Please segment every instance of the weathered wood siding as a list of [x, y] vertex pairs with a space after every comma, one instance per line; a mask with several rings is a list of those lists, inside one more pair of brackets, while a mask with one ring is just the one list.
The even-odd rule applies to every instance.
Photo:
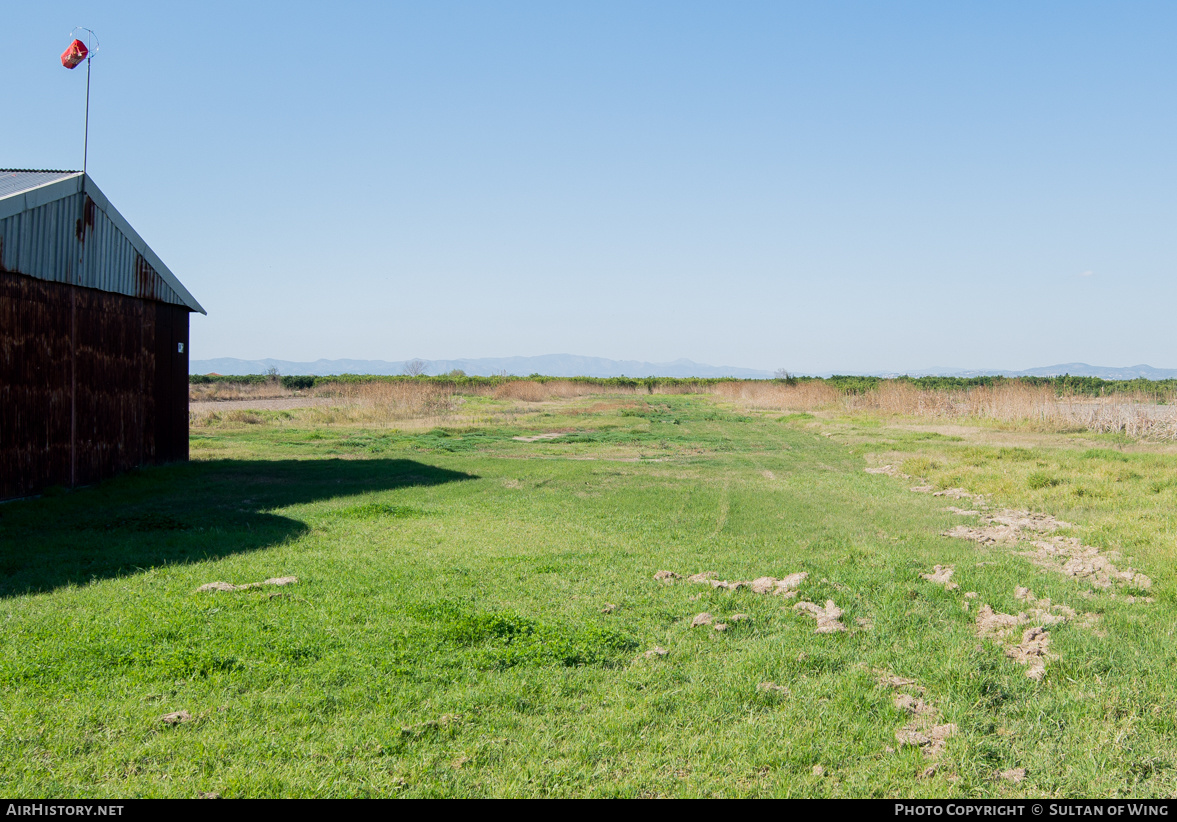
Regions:
[[176, 305], [0, 271], [0, 499], [27, 496], [53, 485], [85, 485], [140, 465], [185, 460], [188, 456], [188, 307]]

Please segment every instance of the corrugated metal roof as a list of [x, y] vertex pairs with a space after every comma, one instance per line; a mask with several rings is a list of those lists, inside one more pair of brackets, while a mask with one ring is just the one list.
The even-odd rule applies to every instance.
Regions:
[[[0, 181], [6, 173], [14, 174], [13, 190], [0, 195], [0, 269], [40, 279], [65, 283], [183, 306], [201, 313], [207, 313], [115, 208], [87, 175], [77, 172], [51, 171], [0, 171]], [[15, 180], [23, 180], [26, 187], [17, 189]]]
[[0, 198], [28, 190], [43, 185], [61, 180], [81, 172], [64, 170], [37, 170], [15, 169], [0, 169]]

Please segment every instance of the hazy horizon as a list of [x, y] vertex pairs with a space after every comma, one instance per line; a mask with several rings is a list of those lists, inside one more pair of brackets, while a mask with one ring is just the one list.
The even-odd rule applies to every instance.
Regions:
[[[279, 358], [205, 358], [190, 360], [190, 373], [235, 375], [264, 373], [274, 366], [283, 374], [318, 375], [325, 376], [344, 373], [388, 375], [404, 373], [404, 366], [414, 360], [424, 363], [424, 373], [434, 375], [460, 370], [473, 376], [489, 376], [503, 373], [519, 376], [535, 373], [559, 377], [587, 376], [592, 377], [629, 376], [771, 378], [776, 370], [751, 369], [736, 365], [699, 363], [683, 358], [661, 363], [631, 360], [617, 360], [568, 354], [552, 354], [531, 357], [381, 360], [344, 358], [322, 358], [307, 361], [287, 360]], [[834, 374], [880, 376], [911, 376], [1052, 375], [1097, 376], [1107, 379], [1170, 379], [1177, 378], [1177, 370], [1142, 364], [1123, 366], [1071, 362], [1020, 368], [965, 369], [944, 366], [859, 372], [846, 370], [811, 372], [784, 369], [796, 376], [829, 376]]]

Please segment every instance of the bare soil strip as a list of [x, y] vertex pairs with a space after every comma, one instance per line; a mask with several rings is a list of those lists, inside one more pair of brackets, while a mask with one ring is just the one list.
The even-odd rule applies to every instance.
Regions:
[[260, 582], [238, 585], [220, 581], [208, 583], [199, 587], [196, 592], [229, 592], [255, 589], [264, 586], [282, 586], [297, 583], [299, 578], [292, 576], [287, 577], [273, 578]]

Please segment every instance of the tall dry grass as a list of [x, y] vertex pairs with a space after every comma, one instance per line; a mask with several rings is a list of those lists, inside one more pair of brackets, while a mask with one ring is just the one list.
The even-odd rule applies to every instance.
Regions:
[[[1011, 383], [955, 389], [927, 389], [905, 382], [882, 381], [877, 388], [859, 393], [846, 393], [825, 382], [726, 382], [710, 385], [638, 386], [604, 386], [570, 380], [513, 380], [496, 385], [462, 386], [459, 390], [451, 384], [414, 380], [328, 383], [314, 387], [313, 396], [331, 398], [329, 405], [306, 410], [310, 421], [323, 424], [347, 423], [390, 424], [407, 420], [459, 422], [465, 414], [464, 397], [479, 396], [512, 401], [519, 404], [495, 410], [493, 416], [513, 417], [537, 403], [598, 395], [627, 395], [708, 393], [751, 409], [787, 412], [831, 411], [952, 420], [986, 420], [1053, 431], [1082, 430], [1105, 433], [1119, 432], [1138, 439], [1177, 440], [1177, 406], [1158, 404], [1154, 395], [1117, 395], [1109, 397], [1058, 397], [1052, 388]], [[305, 395], [274, 384], [213, 386], [192, 386], [192, 399], [260, 399]]]
[[189, 399], [193, 402], [226, 401], [235, 400], [270, 399], [297, 396], [300, 392], [285, 388], [277, 380], [263, 383], [245, 383], [223, 382], [189, 385]]
[[904, 382], [883, 382], [877, 388], [859, 393], [843, 393], [827, 383], [804, 382], [793, 385], [778, 383], [733, 383], [721, 383], [714, 388], [717, 395], [753, 408], [790, 412], [823, 410], [946, 419], [977, 419], [1013, 424], [1025, 424], [1045, 430], [1086, 430], [1099, 433], [1122, 433], [1137, 439], [1177, 440], [1177, 406], [1158, 404], [1156, 395], [1124, 394], [1098, 398], [1081, 396], [1058, 397], [1051, 387], [1009, 383], [960, 389], [926, 389]]

